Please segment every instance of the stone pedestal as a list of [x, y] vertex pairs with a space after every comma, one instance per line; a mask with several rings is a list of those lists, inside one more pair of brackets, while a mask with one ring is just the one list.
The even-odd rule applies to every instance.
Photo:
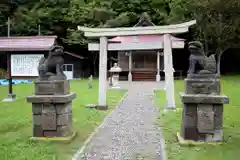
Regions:
[[187, 141], [193, 141], [200, 142], [198, 141], [211, 142], [215, 142], [222, 141], [222, 135], [223, 113], [223, 105], [229, 103], [228, 97], [220, 94], [220, 80], [217, 78], [211, 78], [202, 76], [191, 78], [194, 76], [190, 76], [190, 78], [185, 79], [185, 93], [179, 93], [183, 104], [181, 133], [178, 138]]
[[112, 79], [112, 84], [111, 88], [119, 89], [120, 88], [119, 83], [119, 74], [117, 73], [113, 73], [113, 76], [111, 77]]
[[56, 137], [61, 138], [65, 138], [72, 137], [74, 133], [72, 131], [72, 102], [76, 97], [76, 93], [69, 93], [69, 80], [56, 80], [54, 81], [41, 81], [35, 82], [35, 95], [27, 97], [27, 102], [32, 103], [33, 125], [33, 137], [37, 138], [41, 138], [45, 137], [52, 138]]
[[16, 94], [8, 94], [8, 97], [3, 99], [2, 101], [5, 102], [12, 102], [16, 100]]
[[55, 80], [53, 81], [36, 81], [34, 82], [35, 86], [35, 95], [64, 95], [69, 93], [70, 85], [68, 80]]

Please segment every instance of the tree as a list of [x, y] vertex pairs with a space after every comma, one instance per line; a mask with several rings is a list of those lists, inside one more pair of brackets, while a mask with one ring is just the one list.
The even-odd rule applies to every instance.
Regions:
[[1, 20], [2, 24], [0, 24], [0, 36], [6, 36], [7, 34], [7, 22], [8, 18], [11, 18], [12, 17], [14, 12], [18, 7], [21, 3], [20, 2], [22, 1], [18, 0], [2, 0], [0, 3], [0, 22]]
[[[174, 21], [179, 20], [181, 21], [185, 19], [191, 19], [193, 18], [197, 20], [197, 30], [195, 33], [195, 38], [205, 43], [205, 47], [210, 53], [215, 52], [218, 56], [219, 61], [221, 56], [228, 48], [234, 48], [239, 47], [240, 43], [240, 28], [239, 30], [240, 22], [240, 2], [237, 0], [211, 0], [213, 1], [207, 0], [176, 0], [171, 2], [171, 9], [170, 20]], [[218, 66], [220, 68], [220, 62]]]
[[171, 11], [170, 20], [175, 21], [177, 19], [181, 21], [187, 19], [187, 20], [192, 19], [197, 19], [197, 23], [198, 33], [197, 31], [195, 37], [201, 41], [207, 41], [210, 50], [212, 51], [216, 49], [223, 51], [229, 48], [235, 47], [239, 47], [239, 42], [240, 33], [239, 35], [240, 17], [239, 15], [240, 3], [238, 0], [216, 0], [212, 1], [208, 0], [177, 0], [171, 2]]
[[12, 35], [37, 35], [38, 31], [38, 25], [41, 24], [41, 32], [43, 35], [52, 34], [56, 34], [63, 38], [66, 43], [70, 45], [86, 45], [89, 41], [82, 35], [84, 34], [77, 31], [77, 25], [80, 25], [90, 27], [130, 27], [137, 23], [139, 17], [143, 12], [147, 12], [151, 16], [152, 22], [158, 25], [170, 24], [184, 22], [193, 19], [197, 19], [197, 25], [194, 32], [194, 37], [204, 43], [207, 51], [212, 52], [216, 49], [222, 52], [228, 48], [238, 46], [239, 39], [240, 11], [240, 0], [155, 0], [74, 0], [34, 0], [30, 1], [26, 0], [2, 0], [0, 3], [0, 19], [2, 23], [0, 26], [0, 36], [6, 35], [7, 31], [7, 25], [4, 23], [7, 22], [7, 17], [11, 15], [13, 25], [12, 26]]
[[116, 0], [89, 0], [87, 1], [71, 0], [70, 11], [65, 18], [69, 21], [71, 21], [71, 25], [68, 29], [68, 35], [66, 39], [67, 42], [75, 44], [79, 42], [84, 45], [90, 41], [86, 40], [82, 34], [76, 31], [77, 25], [80, 25], [90, 27], [130, 27], [137, 23], [139, 17], [143, 12], [147, 12], [151, 16], [152, 20], [156, 25], [165, 24], [165, 18], [169, 12], [166, 4], [165, 0], [120, 0], [122, 1]]
[[64, 28], [68, 25], [64, 20], [64, 15], [67, 14], [69, 8], [69, 4], [70, 0], [34, 0], [30, 1], [26, 0], [13, 0], [11, 1], [3, 0], [7, 2], [5, 4], [5, 2], [0, 4], [4, 6], [5, 7], [1, 7], [0, 12], [4, 12], [1, 14], [4, 18], [0, 17], [1, 21], [3, 18], [6, 23], [6, 18], [11, 12], [12, 26], [11, 31], [13, 35], [36, 35], [38, 32], [38, 26], [40, 23], [41, 27], [41, 31], [44, 35], [49, 34], [58, 34], [62, 36]]

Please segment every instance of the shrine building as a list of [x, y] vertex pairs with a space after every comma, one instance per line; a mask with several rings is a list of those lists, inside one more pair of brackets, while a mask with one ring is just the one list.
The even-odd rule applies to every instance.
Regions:
[[[159, 34], [154, 35], [153, 35], [119, 36], [108, 39], [109, 51], [117, 51], [117, 58], [118, 64], [122, 71], [120, 75], [120, 79], [124, 80], [135, 81], [159, 81], [164, 79], [164, 58], [163, 49], [164, 35]], [[151, 21], [148, 15], [144, 14], [140, 18], [139, 22], [133, 27], [143, 27], [156, 26]], [[184, 39], [178, 38], [171, 35], [172, 47], [174, 49], [180, 49], [184, 48]], [[90, 43], [87, 48], [91, 51], [99, 51], [99, 44], [94, 43]]]

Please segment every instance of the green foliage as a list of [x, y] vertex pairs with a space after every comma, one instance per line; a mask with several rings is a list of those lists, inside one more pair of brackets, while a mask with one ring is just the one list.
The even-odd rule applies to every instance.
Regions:
[[3, 79], [7, 78], [8, 74], [7, 70], [3, 69], [0, 69], [0, 78], [5, 78]]
[[[2, 112], [0, 112], [1, 121], [0, 122], [0, 159], [3, 160], [63, 160], [70, 159], [77, 149], [82, 146], [84, 142], [88, 137], [94, 130], [103, 120], [106, 115], [113, 110], [125, 92], [113, 90], [107, 92], [107, 104], [109, 104], [109, 111], [104, 111], [90, 110], [84, 106], [88, 104], [97, 103], [98, 91], [98, 81], [94, 80], [92, 81], [93, 88], [88, 90], [88, 80], [82, 80], [80, 81], [71, 81], [71, 91], [76, 93], [77, 95], [81, 95], [77, 100], [73, 101], [72, 106], [73, 113], [72, 118], [72, 130], [77, 132], [78, 134], [71, 143], [64, 143], [38, 142], [29, 141], [29, 139], [32, 135], [32, 108], [31, 104], [26, 102], [26, 96], [32, 95], [33, 84], [22, 84], [14, 85], [13, 91], [17, 96], [17, 100], [12, 103], [4, 103], [0, 101], [0, 107]], [[0, 100], [6, 97], [8, 92], [8, 86], [0, 86]]]
[[[3, 23], [4, 22], [6, 22], [8, 16], [10, 15], [11, 17], [11, 34], [14, 35], [37, 35], [38, 31], [38, 26], [40, 23], [41, 27], [41, 33], [45, 35], [46, 34], [51, 34], [55, 33], [58, 25], [62, 24], [66, 24], [64, 18], [64, 14], [65, 16], [68, 12], [69, 8], [69, 0], [42, 0], [38, 1], [34, 0], [30, 1], [24, 0], [15, 0], [13, 4], [7, 3], [3, 3], [0, 12], [3, 12], [2, 17], [0, 17]], [[7, 31], [7, 26], [6, 23], [2, 24], [2, 30]], [[1, 35], [6, 35], [6, 33], [2, 33]], [[12, 9], [10, 8], [14, 8], [14, 10]]]
[[72, 26], [68, 29], [66, 41], [70, 43], [77, 43], [86, 44], [88, 41], [80, 33], [76, 31], [77, 25], [80, 25], [90, 27], [128, 27], [132, 26], [137, 23], [140, 15], [144, 12], [148, 12], [151, 16], [154, 23], [159, 24], [164, 24], [165, 17], [166, 15], [166, 11], [164, 7], [165, 2], [162, 0], [158, 0], [153, 1], [147, 0], [120, 0], [122, 1], [116, 0], [90, 0], [86, 2], [75, 0], [71, 1], [70, 9], [68, 13], [65, 17], [67, 21], [71, 22]]
[[223, 116], [224, 122], [223, 133], [224, 131], [224, 142], [227, 142], [220, 145], [210, 145], [184, 146], [180, 146], [178, 141], [176, 138], [176, 133], [180, 132], [181, 128], [182, 114], [182, 103], [180, 98], [179, 93], [184, 91], [184, 84], [183, 80], [179, 80], [175, 81], [175, 96], [177, 111], [175, 112], [162, 112], [166, 103], [165, 92], [163, 91], [156, 91], [156, 104], [160, 107], [159, 121], [160, 126], [161, 124], [163, 134], [166, 144], [167, 159], [170, 160], [238, 160], [240, 155], [238, 147], [236, 147], [240, 145], [240, 124], [239, 126], [240, 121], [239, 117], [240, 107], [239, 109], [240, 101], [238, 95], [240, 91], [237, 86], [240, 86], [240, 76], [223, 76], [221, 79], [221, 89], [223, 93], [229, 96], [231, 100], [230, 104], [224, 105], [224, 112]]
[[195, 19], [198, 21], [193, 34], [195, 38], [205, 43], [205, 46], [211, 50], [215, 50], [217, 48], [224, 50], [230, 47], [239, 47], [240, 29], [239, 30], [240, 22], [240, 0], [180, 0], [30, 0], [32, 1], [24, 0], [2, 0], [0, 3], [0, 19], [2, 23], [0, 25], [0, 36], [6, 36], [7, 32], [7, 17], [10, 16], [12, 21], [11, 35], [38, 35], [38, 25], [40, 24], [41, 28], [41, 32], [43, 35], [50, 34], [56, 34], [64, 39], [64, 42], [70, 45], [73, 44], [79, 44], [84, 45], [89, 42], [77, 29], [78, 25], [90, 27], [129, 27], [135, 25], [143, 12], [147, 12], [150, 16], [152, 20], [156, 25], [173, 24], [179, 23]]
[[169, 18], [169, 22], [174, 22], [185, 21], [191, 19], [197, 19], [197, 30], [195, 33], [195, 38], [203, 42], [209, 47], [210, 51], [214, 51], [216, 49], [223, 51], [229, 48], [238, 47], [240, 38], [239, 30], [240, 22], [240, 11], [239, 13], [240, 5], [240, 1], [236, 0], [216, 0], [212, 1], [208, 0], [177, 0], [170, 2], [171, 6], [171, 13]]

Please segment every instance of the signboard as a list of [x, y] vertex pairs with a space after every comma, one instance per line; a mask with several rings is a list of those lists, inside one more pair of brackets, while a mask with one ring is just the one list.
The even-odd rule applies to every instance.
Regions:
[[42, 54], [15, 54], [11, 55], [11, 72], [12, 76], [38, 76], [38, 69], [37, 71], [38, 64], [41, 58], [41, 57], [45, 56]]

